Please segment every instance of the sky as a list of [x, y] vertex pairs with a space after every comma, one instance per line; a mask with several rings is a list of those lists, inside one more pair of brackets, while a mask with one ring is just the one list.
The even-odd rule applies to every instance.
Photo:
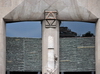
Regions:
[[[41, 38], [42, 36], [42, 31], [41, 27], [42, 29], [41, 22], [33, 21], [27, 21], [25, 22], [18, 22], [10, 23], [6, 23], [6, 36], [9, 37], [20, 37], [35, 38]], [[76, 22], [62, 21], [61, 25], [59, 26], [67, 27], [72, 30], [72, 31], [77, 33], [79, 35], [85, 34], [86, 32], [91, 31], [91, 33], [95, 34], [95, 23], [80, 22]]]
[[7, 23], [6, 26], [6, 36], [9, 37], [23, 37], [34, 38], [32, 37], [37, 38], [41, 38], [41, 22], [16, 22], [14, 23]]
[[82, 36], [80, 35], [84, 34], [89, 31], [95, 35], [95, 23], [81, 22], [69, 22], [63, 21], [61, 24], [61, 26], [66, 27], [67, 26], [70, 30], [71, 28], [71, 31], [75, 32], [79, 35]]

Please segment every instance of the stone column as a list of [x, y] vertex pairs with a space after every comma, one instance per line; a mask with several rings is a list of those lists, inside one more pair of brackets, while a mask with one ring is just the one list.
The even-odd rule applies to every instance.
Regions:
[[95, 57], [96, 61], [95, 59], [96, 63], [95, 61], [96, 64], [96, 68], [95, 66], [96, 70], [96, 74], [100, 74], [100, 19], [98, 19], [96, 26], [96, 32], [95, 45]]
[[43, 20], [42, 25], [43, 29], [42, 27], [43, 32], [42, 41], [42, 74], [51, 74], [49, 73], [54, 74], [59, 74], [59, 21], [55, 18], [56, 19], [52, 19], [52, 17], [56, 16], [56, 11], [52, 12], [53, 11], [47, 11], [45, 16], [47, 16], [45, 20]]
[[5, 31], [6, 27], [5, 29], [5, 24], [3, 20], [4, 19], [0, 19], [0, 74], [5, 74], [6, 72], [6, 36], [5, 33], [6, 35]]

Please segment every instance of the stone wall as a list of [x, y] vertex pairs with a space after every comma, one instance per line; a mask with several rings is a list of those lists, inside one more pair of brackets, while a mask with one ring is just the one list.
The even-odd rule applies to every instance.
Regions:
[[95, 55], [94, 57], [95, 53], [95, 50], [94, 45], [95, 39], [93, 38], [63, 38], [61, 39], [60, 40], [60, 70], [65, 72], [66, 71], [72, 71], [70, 72], [75, 71], [94, 71], [95, 69]]
[[7, 38], [7, 70], [14, 71], [41, 71], [41, 66], [42, 68], [41, 64], [42, 66], [41, 62], [42, 64], [42, 50], [41, 43], [41, 39], [35, 39], [37, 38], [30, 39], [32, 38], [28, 39], [30, 38]]
[[[6, 57], [7, 59], [7, 64], [6, 62], [7, 66], [6, 69], [10, 71], [34, 71], [34, 72], [38, 71], [42, 71], [42, 39], [38, 38], [13, 38], [7, 37], [7, 50], [6, 54], [7, 53]], [[84, 38], [78, 37], [80, 38], [61, 38], [60, 41], [60, 70], [61, 72], [65, 72], [82, 71], [94, 71], [95, 69], [95, 48], [94, 46], [95, 38]]]

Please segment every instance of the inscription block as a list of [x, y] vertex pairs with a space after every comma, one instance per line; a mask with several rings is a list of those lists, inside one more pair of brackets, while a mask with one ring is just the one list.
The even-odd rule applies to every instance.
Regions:
[[54, 50], [53, 49], [49, 49], [48, 52], [48, 68], [54, 70]]
[[54, 38], [52, 36], [48, 36], [48, 47], [49, 49], [54, 48]]

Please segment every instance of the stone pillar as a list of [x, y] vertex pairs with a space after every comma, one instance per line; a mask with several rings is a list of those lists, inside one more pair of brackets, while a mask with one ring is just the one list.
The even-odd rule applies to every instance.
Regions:
[[95, 58], [96, 60], [95, 59], [96, 63], [95, 61], [96, 65], [96, 74], [100, 74], [100, 19], [98, 19], [96, 26], [96, 32], [95, 45]]
[[4, 19], [0, 19], [0, 74], [5, 74], [6, 72], [6, 36], [5, 33], [6, 35], [5, 28], [6, 30], [5, 25], [5, 24], [3, 20]]
[[52, 19], [52, 17], [56, 16], [56, 11], [52, 12], [53, 11], [48, 12], [50, 11], [47, 11], [45, 16], [47, 16], [45, 18], [47, 19], [43, 20], [42, 25], [43, 29], [42, 27], [43, 32], [42, 41], [42, 74], [51, 74], [49, 73], [54, 74], [59, 74], [59, 21], [55, 18], [56, 19]]

